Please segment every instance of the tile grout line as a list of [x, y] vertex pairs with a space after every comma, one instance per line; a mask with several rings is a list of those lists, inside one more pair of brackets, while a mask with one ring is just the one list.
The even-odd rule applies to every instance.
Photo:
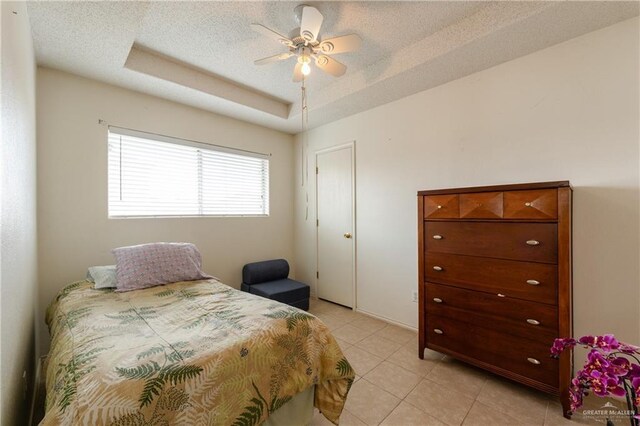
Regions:
[[[491, 405], [480, 400], [477, 399], [486, 385], [490, 382], [493, 377], [490, 376], [486, 378], [485, 382], [481, 388], [481, 390], [476, 398], [477, 402], [482, 405], [498, 412], [503, 415], [519, 420], [519, 419], [515, 417], [511, 414], [507, 412], [502, 408], [498, 406]], [[547, 398], [545, 408], [545, 414], [542, 420], [542, 425], [544, 425], [546, 421], [547, 414], [550, 402]], [[507, 379], [503, 378], [499, 376], [494, 377], [500, 380], [505, 380], [509, 383], [513, 383]]]
[[[399, 401], [390, 411], [378, 424], [378, 425], [384, 422], [384, 421], [400, 404], [404, 399], [403, 399], [396, 397]], [[395, 397], [396, 396], [392, 394], [388, 391], [383, 389], [367, 380], [362, 376], [360, 380], [364, 380], [371, 385], [382, 390], [387, 393]], [[355, 416], [364, 423], [368, 424], [369, 423], [365, 422], [354, 414], [354, 416]]]
[[[412, 406], [414, 405], [405, 400], [410, 393], [426, 378], [422, 376], [412, 372], [405, 369], [401, 366], [389, 360], [389, 358], [395, 354], [398, 350], [402, 349], [404, 345], [411, 341], [409, 340], [403, 344], [395, 351], [386, 357], [381, 359], [383, 360], [380, 363], [370, 370], [364, 375], [360, 376], [360, 380], [364, 380], [371, 385], [375, 387], [383, 390], [393, 396], [400, 400], [378, 424], [383, 423], [395, 410], [403, 401]], [[403, 398], [400, 398], [388, 391], [367, 380], [365, 376], [376, 368], [385, 361], [389, 362], [393, 365], [398, 367], [409, 373], [416, 375], [420, 379]], [[371, 353], [365, 349], [357, 347], [362, 350], [372, 355], [377, 356], [377, 355]], [[363, 420], [359, 418], [356, 414], [352, 413], [355, 417], [364, 422]], [[417, 407], [415, 408], [428, 415], [427, 413]], [[439, 360], [435, 363], [437, 364], [442, 360]]]
[[[405, 401], [405, 400], [410, 393], [421, 383], [423, 378], [421, 376], [421, 380], [418, 381], [404, 397], [400, 399], [400, 401], [388, 414], [380, 423], [381, 424], [389, 417], [402, 402], [405, 402], [410, 405], [414, 406], [407, 401]], [[388, 360], [386, 358], [383, 362]], [[403, 367], [397, 366], [401, 369]], [[423, 413], [425, 412], [421, 410], [420, 409]], [[424, 413], [426, 414], [428, 415], [428, 413]]]
[[477, 395], [476, 397], [463, 418], [460, 424], [461, 426], [465, 424], [464, 423], [474, 405], [479, 402], [477, 399]]
[[[426, 415], [431, 417], [439, 421], [444, 424], [447, 424], [444, 421], [426, 412], [421, 408], [417, 406], [406, 400], [406, 399], [424, 379], [436, 385], [439, 385], [431, 380], [430, 380], [425, 376], [420, 376], [420, 379], [416, 385], [409, 391], [405, 397], [400, 399], [400, 401], [389, 414], [385, 417], [381, 423], [403, 402], [405, 402], [409, 405], [413, 407]], [[443, 359], [436, 361], [436, 365], [440, 363]], [[390, 361], [388, 361], [395, 365], [398, 365]], [[388, 360], [388, 358], [383, 360], [384, 361]], [[367, 380], [368, 383], [372, 383], [370, 382]], [[401, 368], [401, 366], [397, 366]], [[377, 385], [371, 384], [375, 386]], [[409, 370], [404, 370], [407, 371]]]
[[[448, 424], [446, 421], [429, 413], [428, 413], [421, 408], [413, 404], [409, 401], [404, 401], [406, 402], [410, 405], [414, 407], [423, 413], [436, 419], [442, 423], [444, 424]], [[428, 377], [424, 377], [418, 384], [422, 382], [424, 380], [426, 380], [432, 384], [438, 386], [442, 386], [442, 385], [434, 381], [429, 379]], [[468, 414], [468, 413], [475, 402], [475, 398], [465, 416], [463, 419], [464, 422], [464, 420]], [[459, 424], [462, 425], [462, 423]], [[417, 384], [416, 387], [418, 386]]]
[[[380, 336], [376, 336], [379, 338], [388, 341], [392, 343], [399, 344], [400, 346], [392, 352], [392, 353], [385, 357], [381, 357], [380, 355], [376, 354], [373, 353], [365, 348], [364, 348], [357, 346], [359, 350], [360, 349], [372, 355], [382, 358], [385, 360], [387, 359], [405, 346], [410, 340], [408, 340], [404, 343], [400, 343]], [[351, 343], [352, 346], [356, 346], [357, 344], [370, 337], [377, 334], [375, 332], [361, 339], [354, 343]], [[367, 330], [362, 330], [365, 331]]]
[[545, 411], [545, 414], [542, 425], [544, 425], [543, 426], [547, 424], [547, 420], [549, 413], [550, 405], [551, 405], [548, 401], [547, 403], [547, 407]]

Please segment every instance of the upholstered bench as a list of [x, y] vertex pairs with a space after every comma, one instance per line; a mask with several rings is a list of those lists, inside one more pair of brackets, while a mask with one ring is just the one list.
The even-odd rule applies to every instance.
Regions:
[[243, 281], [241, 285], [241, 290], [296, 307], [308, 311], [309, 305], [310, 289], [308, 285], [288, 278], [290, 268], [288, 262], [283, 259], [277, 259], [246, 264], [242, 271]]

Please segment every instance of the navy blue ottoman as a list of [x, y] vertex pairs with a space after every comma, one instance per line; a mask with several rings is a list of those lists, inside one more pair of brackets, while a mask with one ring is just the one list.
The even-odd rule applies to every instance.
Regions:
[[251, 263], [244, 266], [242, 271], [243, 279], [241, 286], [241, 290], [302, 309], [306, 311], [309, 307], [310, 288], [308, 285], [288, 278], [290, 268], [288, 262], [284, 259], [273, 260]]

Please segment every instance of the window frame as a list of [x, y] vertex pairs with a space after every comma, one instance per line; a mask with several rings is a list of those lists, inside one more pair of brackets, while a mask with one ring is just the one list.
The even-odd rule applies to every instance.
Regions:
[[[109, 125], [107, 133], [107, 217], [114, 220], [125, 219], [155, 219], [190, 218], [235, 218], [270, 217], [271, 202], [270, 198], [271, 192], [271, 165], [270, 163], [272, 154], [258, 152], [181, 138]], [[265, 213], [237, 214], [228, 213], [222, 214], [125, 214], [111, 215], [110, 168], [110, 158], [109, 145], [112, 134], [120, 136], [128, 136], [148, 140], [152, 142], [158, 142], [184, 146], [215, 152], [219, 152], [265, 160], [267, 165], [266, 178], [267, 182], [265, 186]], [[201, 180], [198, 185], [202, 185]]]

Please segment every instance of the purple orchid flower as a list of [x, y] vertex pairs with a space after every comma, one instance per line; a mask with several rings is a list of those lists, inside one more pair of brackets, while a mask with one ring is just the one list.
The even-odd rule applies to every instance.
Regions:
[[[640, 405], [640, 347], [620, 342], [611, 334], [597, 336], [586, 335], [578, 339], [568, 338], [556, 338], [550, 350], [552, 357], [558, 358], [563, 351], [574, 348], [578, 344], [591, 349], [587, 355], [587, 359], [582, 369], [578, 371], [571, 382], [570, 391], [570, 405], [572, 413], [581, 407], [585, 396], [591, 391], [599, 397], [613, 396], [620, 397], [627, 397], [629, 408], [634, 414], [633, 419], [640, 420], [638, 409]], [[632, 361], [639, 361], [638, 365]]]
[[565, 349], [569, 348], [573, 348], [576, 344], [576, 340], [571, 338], [556, 338], [554, 341], [552, 348], [551, 346], [551, 351], [552, 357], [558, 357]]

